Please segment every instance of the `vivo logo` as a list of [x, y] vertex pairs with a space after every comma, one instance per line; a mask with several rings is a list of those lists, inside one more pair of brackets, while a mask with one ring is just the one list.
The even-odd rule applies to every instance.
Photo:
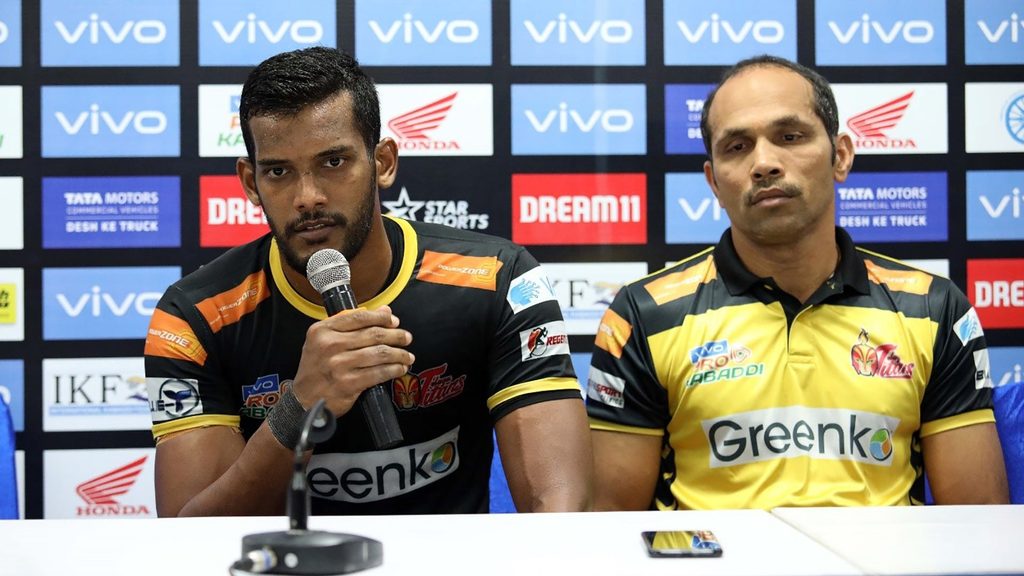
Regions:
[[711, 219], [714, 221], [722, 221], [722, 210], [719, 203], [710, 198], [704, 198], [697, 206], [695, 210], [685, 198], [679, 198], [678, 203], [688, 218], [692, 221], [700, 221], [710, 208], [711, 212]]
[[314, 20], [285, 20], [276, 26], [272, 25], [265, 20], [258, 19], [254, 13], [249, 13], [245, 20], [240, 20], [232, 24], [225, 25], [221, 20], [213, 20], [212, 25], [221, 39], [228, 44], [234, 44], [242, 37], [248, 44], [255, 44], [263, 38], [273, 44], [277, 44], [287, 37], [297, 43], [317, 43], [324, 37], [324, 31], [322, 25]]
[[72, 121], [62, 112], [57, 111], [54, 115], [64, 131], [70, 135], [77, 135], [85, 126], [88, 133], [96, 135], [106, 130], [114, 134], [124, 134], [130, 126], [135, 132], [145, 135], [161, 134], [166, 130], [168, 122], [166, 115], [159, 111], [155, 110], [129, 111], [119, 117], [114, 114], [100, 109], [99, 104], [91, 104], [88, 110], [77, 114]]
[[756, 21], [748, 20], [741, 23], [734, 24], [727, 20], [723, 19], [716, 13], [711, 13], [711, 20], [704, 20], [692, 28], [683, 19], [676, 22], [677, 26], [685, 38], [692, 43], [697, 43], [703, 40], [706, 34], [711, 42], [717, 44], [725, 38], [736, 44], [742, 43], [749, 37], [761, 44], [777, 44], [783, 41], [785, 34], [785, 29], [782, 23], [776, 20], [760, 20]]
[[887, 27], [877, 20], [872, 20], [868, 14], [864, 14], [859, 21], [854, 21], [843, 30], [836, 21], [829, 21], [828, 26], [837, 39], [842, 44], [850, 44], [857, 36], [862, 44], [870, 44], [875, 36], [884, 44], [891, 44], [899, 38], [910, 44], [926, 44], [934, 38], [935, 30], [930, 22], [923, 20], [895, 21], [892, 25]]
[[1000, 218], [1009, 207], [1011, 217], [1018, 220], [1021, 216], [1022, 201], [1019, 187], [1014, 187], [1010, 193], [1003, 195], [994, 205], [986, 195], [980, 195], [979, 200], [982, 205], [989, 216], [993, 218]]
[[2, 21], [0, 21], [0, 44], [2, 44], [8, 39], [9, 35], [9, 29], [7, 25]]
[[984, 20], [978, 20], [977, 25], [988, 42], [995, 44], [999, 42], [1003, 39], [1005, 34], [1009, 33], [1009, 41], [1012, 43], [1018, 43], [1020, 39], [1019, 29], [1024, 27], [1024, 22], [1020, 21], [1017, 13], [1012, 13], [1009, 19], [1000, 21], [993, 29]]
[[159, 20], [143, 20], [135, 21], [129, 20], [119, 27], [114, 26], [110, 21], [101, 19], [98, 14], [92, 13], [87, 20], [73, 24], [73, 29], [67, 24], [60, 20], [54, 21], [54, 25], [65, 42], [72, 45], [76, 44], [85, 37], [90, 44], [98, 44], [105, 39], [117, 44], [121, 44], [131, 35], [134, 40], [141, 44], [160, 44], [167, 36], [167, 26]]
[[389, 44], [399, 37], [404, 44], [411, 44], [416, 41], [421, 40], [429, 44], [435, 44], [441, 39], [442, 35], [449, 41], [456, 44], [469, 44], [474, 42], [479, 38], [480, 32], [478, 25], [471, 20], [462, 19], [449, 21], [441, 20], [432, 27], [406, 13], [402, 20], [394, 20], [385, 28], [378, 20], [369, 20], [369, 26], [374, 34], [382, 43]]
[[120, 300], [108, 293], [102, 292], [99, 286], [93, 286], [90, 292], [78, 296], [73, 302], [63, 293], [56, 294], [56, 298], [61, 307], [68, 316], [76, 318], [85, 313], [93, 317], [101, 317], [107, 309], [116, 316], [123, 317], [133, 308], [138, 315], [151, 316], [162, 294], [157, 292], [130, 293]]
[[537, 113], [528, 109], [524, 112], [531, 125], [537, 132], [546, 133], [554, 126], [558, 132], [567, 133], [573, 128], [585, 133], [591, 132], [599, 125], [605, 132], [622, 133], [630, 131], [634, 124], [634, 117], [630, 111], [623, 109], [596, 110], [588, 115], [577, 110], [569, 108], [567, 103], [561, 102], [557, 110], [550, 110], [543, 114], [543, 118], [538, 117]]
[[1015, 364], [1011, 370], [1007, 370], [995, 385], [998, 387], [1005, 386], [1009, 384], [1019, 384], [1024, 382], [1024, 372], [1021, 364]]
[[557, 20], [550, 20], [540, 26], [529, 20], [524, 20], [524, 25], [533, 41], [540, 44], [546, 43], [553, 38], [560, 44], [565, 44], [573, 40], [586, 44], [590, 43], [596, 38], [610, 44], [626, 44], [633, 38], [633, 26], [626, 20], [594, 20], [588, 25], [569, 18], [563, 13], [559, 13]]

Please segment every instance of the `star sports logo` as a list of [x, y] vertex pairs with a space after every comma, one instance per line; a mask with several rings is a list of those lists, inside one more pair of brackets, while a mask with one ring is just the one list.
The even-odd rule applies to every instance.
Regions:
[[86, 502], [86, 506], [77, 508], [77, 516], [132, 515], [149, 515], [149, 511], [146, 505], [121, 505], [116, 498], [122, 496], [132, 489], [143, 469], [148, 456], [144, 456], [121, 467], [110, 471], [80, 484], [76, 488], [76, 493]]
[[[486, 230], [489, 225], [489, 214], [483, 213], [470, 213], [469, 204], [466, 200], [413, 200], [409, 194], [407, 188], [403, 186], [396, 200], [382, 200], [381, 204], [388, 210], [387, 215], [413, 221], [419, 221], [439, 224], [459, 229], [478, 230]], [[423, 213], [417, 213], [422, 209]]]
[[902, 119], [915, 92], [911, 91], [897, 98], [854, 116], [848, 120], [847, 125], [858, 137], [855, 142], [856, 147], [861, 148], [883, 147], [916, 148], [917, 146], [913, 139], [894, 139], [889, 137], [887, 132], [898, 124]]

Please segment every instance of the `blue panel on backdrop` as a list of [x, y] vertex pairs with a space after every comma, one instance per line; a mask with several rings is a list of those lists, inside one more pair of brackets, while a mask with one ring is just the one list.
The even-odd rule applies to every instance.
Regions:
[[587, 1], [517, 0], [510, 5], [511, 49], [511, 64], [516, 65], [537, 65], [542, 66], [565, 65], [604, 66], [645, 64], [645, 0], [601, 0]]
[[700, 119], [706, 97], [715, 86], [712, 84], [675, 84], [665, 86], [666, 134], [666, 154], [706, 154], [700, 130]]
[[0, 3], [0, 67], [16, 67], [21, 65], [22, 56], [21, 51], [22, 30], [21, 21], [21, 0], [6, 0]]
[[965, 0], [965, 60], [967, 64], [1024, 64], [1024, 4], [1019, 0]]
[[708, 184], [703, 173], [670, 173], [665, 175], [665, 227], [667, 244], [715, 244], [730, 224], [728, 216], [719, 204]]
[[337, 47], [336, 18], [336, 0], [294, 0], [287, 2], [272, 0], [199, 0], [199, 62], [201, 66], [252, 66], [273, 55], [286, 51], [319, 45]]
[[733, 0], [729, 2], [709, 2], [705, 0], [662, 0], [664, 8], [664, 61], [666, 65], [731, 65], [742, 59], [766, 53], [794, 60], [797, 56], [796, 0]]
[[407, 65], [444, 65], [457, 66], [490, 65], [492, 49], [491, 1], [465, 2], [461, 0], [357, 0], [355, 10], [355, 36], [356, 56], [362, 65], [400, 66]]
[[24, 407], [25, 403], [24, 390], [24, 364], [22, 360], [0, 360], [0, 396], [8, 403], [15, 432], [24, 431]]
[[836, 184], [836, 223], [848, 231], [855, 242], [905, 242], [944, 241], [948, 239], [947, 174], [943, 172], [859, 173], [854, 172], [848, 177], [846, 183]]
[[532, 85], [513, 85], [511, 89], [512, 124], [512, 153], [516, 155], [589, 155], [646, 154], [646, 90], [644, 85], [632, 84], [574, 84]]
[[41, 62], [43, 66], [176, 66], [179, 62], [179, 5], [175, 2], [140, 2], [136, 0], [42, 0], [40, 16], [41, 36]]
[[877, 65], [892, 64], [941, 65], [946, 63], [946, 9], [944, 0], [860, 0], [853, 2], [846, 0], [815, 0], [815, 52], [817, 65]]
[[968, 171], [966, 175], [967, 240], [1023, 240], [1024, 236], [1024, 171]]

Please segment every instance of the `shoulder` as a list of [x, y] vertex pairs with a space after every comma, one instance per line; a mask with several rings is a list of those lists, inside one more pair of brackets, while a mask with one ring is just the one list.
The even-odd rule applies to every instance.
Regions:
[[857, 254], [863, 259], [868, 279], [872, 284], [885, 287], [888, 291], [935, 297], [963, 297], [962, 293], [950, 279], [928, 271], [901, 260], [858, 247]]
[[423, 248], [433, 250], [468, 250], [478, 252], [509, 253], [525, 252], [524, 248], [504, 238], [474, 231], [459, 229], [437, 224], [414, 221], [407, 221], [415, 232]]
[[177, 281], [169, 288], [168, 293], [179, 293], [193, 302], [227, 291], [247, 281], [251, 275], [264, 272], [268, 259], [271, 236], [269, 233], [251, 242], [231, 249]]

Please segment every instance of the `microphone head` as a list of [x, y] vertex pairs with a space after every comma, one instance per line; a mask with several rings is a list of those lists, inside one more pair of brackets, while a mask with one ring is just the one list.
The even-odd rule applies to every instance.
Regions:
[[333, 249], [321, 249], [313, 254], [307, 262], [306, 272], [307, 278], [312, 286], [321, 294], [330, 289], [340, 285], [349, 285], [351, 281], [351, 273], [349, 263], [343, 254]]

